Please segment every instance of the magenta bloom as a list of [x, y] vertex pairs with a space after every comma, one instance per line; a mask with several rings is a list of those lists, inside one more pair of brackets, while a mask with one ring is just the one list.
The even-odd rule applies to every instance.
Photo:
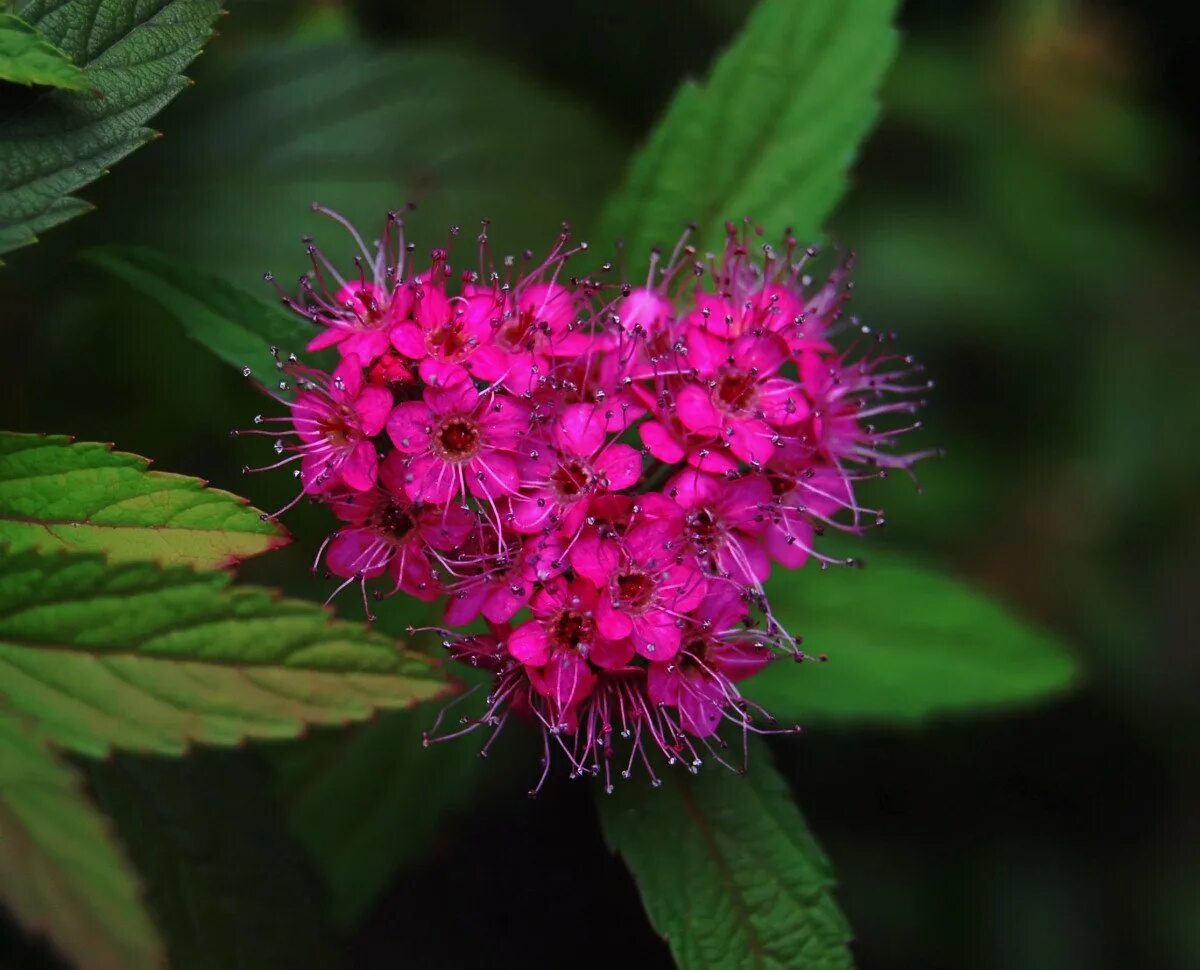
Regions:
[[634, 651], [629, 638], [607, 640], [597, 628], [595, 616], [600, 593], [588, 580], [577, 579], [570, 583], [558, 578], [542, 587], [531, 603], [532, 619], [515, 629], [506, 640], [507, 652], [525, 666], [544, 667], [555, 653], [562, 651], [579, 654], [593, 665], [607, 669], [622, 668], [633, 659]]
[[634, 485], [641, 476], [642, 457], [636, 449], [609, 438], [603, 407], [573, 403], [549, 421], [545, 437], [534, 438], [522, 458], [521, 479], [525, 486], [521, 495], [513, 500], [513, 527], [520, 532], [535, 532], [549, 528], [561, 530], [563, 535], [573, 537], [578, 531], [594, 498], [604, 493], [624, 490]]
[[444, 504], [456, 496], [472, 496], [493, 502], [499, 496], [517, 494], [519, 483], [515, 451], [519, 437], [529, 429], [530, 408], [516, 398], [491, 391], [481, 392], [467, 379], [446, 387], [426, 386], [422, 400], [400, 403], [386, 420], [388, 435], [397, 450], [409, 456], [404, 487], [411, 500]]
[[565, 230], [544, 259], [492, 261], [485, 227], [467, 268], [455, 267], [454, 238], [418, 262], [394, 213], [373, 250], [350, 228], [361, 253], [352, 272], [341, 274], [314, 248], [299, 299], [284, 300], [320, 328], [309, 349], [337, 348], [342, 360], [331, 374], [277, 357], [286, 380], [267, 392], [288, 407], [288, 417], [256, 419], [284, 457], [271, 468], [298, 461], [303, 496], [329, 506], [340, 523], [317, 556], [329, 572], [362, 591], [445, 603], [438, 634], [452, 659], [486, 671], [492, 679], [482, 712], [443, 734], [440, 716], [425, 740], [431, 743], [487, 728], [486, 753], [505, 724], [521, 720], [542, 733], [544, 782], [552, 764], [565, 761], [570, 775], [628, 776], [642, 770], [658, 784], [657, 765], [728, 764], [726, 732], [770, 734], [782, 730], [740, 692], [739, 684], [779, 658], [808, 659], [772, 608], [770, 593], [812, 558], [824, 566], [848, 562], [821, 549], [829, 528], [857, 535], [884, 517], [858, 500], [859, 483], [891, 469], [907, 470], [933, 451], [898, 449], [924, 403], [920, 367], [843, 317], [850, 259], [816, 284], [808, 278], [814, 254], [787, 238], [780, 253], [731, 226], [723, 253], [703, 256], [683, 238], [665, 265], [657, 254], [636, 285], [565, 267], [583, 251]]
[[746, 719], [745, 704], [735, 684], [758, 672], [771, 661], [773, 654], [770, 648], [747, 632], [742, 623], [748, 613], [747, 607], [728, 586], [711, 596], [697, 608], [687, 627], [687, 642], [674, 662], [650, 664], [646, 691], [655, 704], [676, 708], [682, 730], [698, 738], [705, 738], [715, 733], [723, 717], [741, 726]]
[[715, 575], [728, 578], [741, 585], [755, 586], [768, 579], [770, 568], [767, 553], [760, 540], [770, 523], [774, 505], [771, 487], [764, 476], [756, 474], [731, 479], [688, 469], [679, 473], [666, 483], [666, 492], [683, 510], [683, 532], [692, 543], [699, 560]]
[[591, 580], [604, 579], [605, 590], [597, 606], [597, 625], [601, 634], [610, 639], [629, 639], [637, 653], [649, 660], [668, 660], [679, 650], [682, 634], [678, 617], [692, 609], [703, 599], [707, 587], [697, 563], [686, 556], [677, 557], [673, 552], [684, 545], [683, 538], [670, 523], [648, 523], [636, 526], [619, 540], [615, 571], [605, 578], [600, 576], [601, 569], [594, 569]]
[[723, 342], [700, 327], [688, 334], [689, 359], [704, 382], [690, 382], [680, 390], [676, 403], [677, 413], [684, 426], [694, 433], [727, 442], [730, 449], [737, 458], [754, 466], [766, 465], [784, 441], [781, 430], [800, 422], [808, 414], [808, 404], [798, 383], [777, 376], [789, 358], [786, 343], [774, 334], [747, 334], [731, 342]]
[[434, 573], [430, 559], [430, 551], [451, 549], [463, 545], [474, 528], [474, 520], [461, 509], [453, 506], [442, 507], [409, 501], [403, 490], [403, 455], [395, 450], [381, 463], [378, 486], [367, 492], [347, 494], [330, 499], [333, 512], [346, 524], [335, 533], [323, 548], [326, 565], [331, 573], [349, 580], [370, 579], [389, 573], [394, 581], [393, 592], [400, 591], [426, 601], [435, 599], [444, 592]]
[[364, 384], [362, 362], [352, 354], [343, 359], [327, 383], [306, 382], [291, 407], [294, 426], [300, 441], [298, 448], [302, 455], [301, 478], [306, 492], [322, 494], [342, 483], [355, 491], [365, 491], [373, 487], [377, 478], [378, 455], [376, 446], [372, 439], [382, 431], [391, 409], [392, 397], [388, 389]]

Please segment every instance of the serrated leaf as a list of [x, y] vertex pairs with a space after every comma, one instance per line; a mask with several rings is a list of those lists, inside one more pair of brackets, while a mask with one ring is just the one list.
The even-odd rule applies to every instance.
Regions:
[[111, 561], [152, 560], [168, 565], [191, 565], [199, 568], [224, 566], [278, 547], [288, 541], [285, 533], [242, 499], [227, 492], [209, 488], [199, 479], [149, 470], [149, 461], [135, 455], [112, 451], [108, 444], [75, 443], [68, 437], [0, 432], [0, 541], [11, 553], [25, 548], [106, 552]]
[[833, 878], [830, 864], [808, 830], [764, 744], [754, 744], [746, 778], [731, 774], [713, 763], [692, 777], [679, 768], [666, 772], [664, 785], [657, 790], [628, 784], [618, 786], [614, 794], [597, 796], [604, 835], [609, 848], [620, 854], [632, 872], [652, 924], [665, 937], [680, 970], [731, 970], [735, 968], [827, 970], [851, 967], [849, 927], [832, 897]]
[[431, 246], [445, 246], [452, 223], [464, 228], [453, 250], [464, 269], [477, 263], [474, 239], [481, 218], [489, 216], [492, 245], [498, 255], [551, 244], [565, 219], [582, 232], [619, 176], [625, 150], [623, 140], [584, 106], [483, 52], [462, 52], [421, 43], [388, 48], [338, 43], [254, 45], [204, 62], [198, 91], [174, 108], [170, 124], [179, 133], [134, 162], [142, 205], [122, 214], [132, 224], [125, 237], [186, 257], [190, 265], [216, 272], [255, 293], [265, 270], [272, 270], [287, 286], [309, 267], [301, 239], [308, 233], [342, 265], [357, 251], [345, 230], [310, 209], [315, 200], [339, 211], [357, 225], [368, 244], [381, 232], [386, 210], [417, 202], [406, 232], [423, 257]]
[[160, 568], [148, 563], [109, 564], [95, 556], [24, 552], [0, 559], [0, 683], [15, 708], [35, 718], [46, 735], [66, 748], [99, 757], [114, 747], [178, 755], [192, 742], [232, 746], [249, 737], [282, 738], [297, 736], [307, 724], [336, 724], [365, 719], [380, 709], [405, 707], [447, 691], [447, 683], [437, 668], [396, 642], [351, 623], [334, 621], [326, 610], [309, 603], [278, 598], [269, 589], [231, 586], [227, 574]]
[[706, 83], [686, 82], [628, 170], [623, 188], [606, 207], [596, 241], [603, 245], [624, 237], [636, 266], [652, 246], [670, 247], [690, 221], [699, 226], [695, 239], [701, 248], [721, 246], [724, 221], [748, 217], [765, 226], [772, 240], [789, 225], [802, 241], [816, 240], [825, 219], [845, 190], [847, 169], [877, 113], [876, 92], [897, 45], [891, 24], [896, 0], [760, 0], [732, 45], [716, 62]]
[[276, 304], [267, 303], [222, 280], [147, 249], [136, 247], [106, 247], [87, 251], [85, 259], [113, 273], [163, 306], [191, 338], [237, 368], [249, 367], [256, 372], [269, 370], [273, 365], [271, 348], [276, 347], [285, 352], [301, 352], [316, 333], [315, 327]]
[[258, 970], [268, 968], [319, 970], [340, 966], [336, 942], [325, 915], [326, 901], [320, 882], [298, 845], [289, 837], [265, 770], [252, 751], [198, 749], [180, 760], [120, 753], [105, 761], [88, 763], [88, 777], [98, 802], [113, 820], [143, 878], [147, 905], [164, 931], [172, 970]]
[[222, 5], [217, 0], [31, 0], [17, 11], [44, 39], [60, 48], [75, 64], [86, 70], [93, 93], [47, 92], [30, 104], [0, 116], [0, 254], [36, 241], [37, 234], [89, 209], [87, 203], [72, 195], [153, 136], [146, 123], [188, 83], [181, 73], [208, 36]]
[[66, 54], [47, 41], [30, 25], [12, 13], [0, 10], [0, 80], [25, 85], [37, 85], [77, 91], [88, 90], [87, 75], [75, 65]]
[[793, 635], [802, 636], [806, 653], [829, 655], [828, 664], [774, 665], [746, 683], [744, 692], [780, 718], [805, 724], [909, 721], [933, 715], [1029, 702], [1066, 690], [1077, 677], [1077, 666], [1065, 648], [1053, 637], [1014, 618], [1002, 605], [966, 584], [897, 555], [872, 550], [863, 569], [835, 569], [776, 575], [766, 586], [777, 618]]
[[50, 751], [34, 726], [18, 716], [0, 697], [0, 898], [29, 931], [46, 935], [58, 951], [88, 970], [142, 970], [163, 965], [163, 952], [155, 930], [143, 909], [135, 875], [111, 836], [105, 819], [83, 795], [77, 773]]

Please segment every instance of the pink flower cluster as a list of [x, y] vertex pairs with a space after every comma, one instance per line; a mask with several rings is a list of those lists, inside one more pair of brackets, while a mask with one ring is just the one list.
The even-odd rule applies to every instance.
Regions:
[[[317, 325], [309, 352], [335, 348], [339, 359], [330, 372], [279, 359], [287, 416], [266, 419], [284, 463], [297, 462], [302, 494], [326, 504], [341, 523], [317, 555], [329, 572], [364, 591], [445, 601], [444, 625], [436, 627], [452, 656], [493, 673], [485, 712], [434, 740], [490, 726], [494, 737], [513, 714], [541, 727], [544, 740], [543, 782], [557, 749], [574, 774], [629, 774], [640, 763], [655, 782], [655, 760], [698, 767], [706, 751], [724, 764], [718, 728], [726, 720], [743, 733], [770, 731], [771, 718], [743, 697], [736, 685], [779, 656], [806, 657], [772, 612], [764, 587], [773, 570], [839, 562], [814, 549], [814, 538], [829, 526], [854, 533], [882, 519], [855, 498], [859, 480], [911, 465], [929, 452], [894, 452], [893, 445], [920, 406], [920, 368], [856, 324], [842, 320], [849, 260], [818, 285], [804, 274], [812, 253], [788, 237], [781, 252], [753, 241], [755, 229], [730, 227], [722, 253], [702, 255], [683, 237], [668, 260], [656, 252], [639, 284], [605, 282], [613, 266], [569, 278], [564, 267], [587, 250], [565, 230], [546, 258], [492, 262], [484, 224], [476, 269], [452, 268], [449, 246], [418, 266], [395, 213], [372, 248], [345, 223], [362, 252], [354, 274], [344, 277], [314, 246], [299, 297], [283, 301]], [[834, 342], [843, 332], [856, 335], [847, 349]]]

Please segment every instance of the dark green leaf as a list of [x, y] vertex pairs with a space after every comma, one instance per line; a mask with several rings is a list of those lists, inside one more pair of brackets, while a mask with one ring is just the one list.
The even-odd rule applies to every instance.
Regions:
[[451, 223], [464, 227], [453, 251], [463, 269], [477, 266], [475, 237], [481, 217], [492, 218], [491, 239], [500, 253], [550, 244], [565, 219], [582, 230], [619, 177], [625, 145], [582, 106], [486, 55], [415, 45], [388, 50], [347, 43], [258, 45], [220, 60], [206, 58], [196, 95], [179, 104], [168, 123], [180, 133], [135, 162], [142, 205], [122, 215], [132, 223], [128, 237], [187, 257], [189, 262], [253, 290], [268, 269], [287, 284], [310, 268], [301, 238], [308, 233], [341, 264], [356, 251], [346, 231], [310, 209], [315, 200], [339, 211], [356, 224], [369, 244], [381, 232], [386, 211], [415, 201], [419, 208], [406, 221], [422, 257], [430, 246], [446, 246]]
[[281, 793], [287, 805], [291, 829], [305, 847], [330, 886], [333, 919], [341, 926], [354, 926], [395, 871], [420, 858], [431, 847], [441, 826], [465, 804], [482, 780], [483, 768], [471, 743], [422, 746], [422, 732], [429, 728], [437, 714], [437, 704], [383, 715], [378, 722], [361, 725], [350, 732], [326, 733], [269, 751], [279, 773]]
[[148, 563], [113, 565], [91, 555], [47, 555], [27, 552], [0, 557], [0, 682], [13, 707], [37, 720], [43, 732], [61, 745], [89, 755], [103, 755], [113, 747], [178, 754], [192, 742], [233, 745], [248, 737], [294, 738], [308, 724], [337, 724], [367, 718], [380, 709], [405, 707], [446, 692], [448, 684], [439, 670], [398, 643], [354, 624], [334, 621], [328, 611], [308, 603], [278, 598], [272, 591], [253, 587], [230, 588], [226, 573], [196, 573], [180, 568], [165, 570]]
[[86, 258], [120, 277], [136, 289], [155, 299], [177, 320], [190, 337], [227, 362], [239, 368], [250, 366], [255, 372], [269, 370], [273, 365], [270, 348], [276, 347], [285, 352], [301, 352], [317, 330], [295, 314], [242, 291], [226, 282], [147, 249], [135, 247], [107, 247], [88, 251]]
[[219, 0], [161, 0], [149, 4], [138, 0], [28, 0], [18, 12], [45, 38], [86, 71], [94, 93], [48, 92], [30, 106], [0, 116], [0, 254], [35, 241], [38, 233], [90, 209], [87, 203], [71, 195], [104, 173], [106, 169], [154, 136], [146, 123], [188, 83], [181, 73], [208, 36], [221, 6]]
[[803, 723], [906, 721], [937, 714], [1027, 702], [1066, 690], [1076, 677], [1076, 665], [1062, 645], [1051, 636], [1015, 619], [1003, 606], [965, 584], [897, 555], [872, 551], [864, 569], [806, 570], [797, 574], [778, 573], [766, 586], [778, 620], [794, 635], [802, 636], [809, 655], [828, 654], [828, 664], [776, 664], [745, 684], [745, 692], [778, 717]]
[[153, 560], [166, 565], [191, 565], [199, 568], [223, 566], [281, 546], [288, 540], [282, 530], [234, 494], [207, 488], [199, 479], [148, 470], [149, 461], [134, 455], [112, 451], [108, 444], [74, 443], [68, 437], [19, 434], [0, 432], [0, 540], [11, 553], [28, 547], [46, 551], [64, 549], [105, 552], [111, 561]]
[[144, 878], [147, 903], [166, 936], [172, 970], [323, 970], [338, 966], [336, 946], [324, 915], [325, 897], [299, 846], [290, 839], [264, 770], [250, 752], [197, 749], [181, 760], [120, 754], [89, 766], [89, 775], [100, 804], [114, 820]]
[[40, 36], [34, 28], [14, 14], [0, 10], [0, 80], [26, 85], [37, 85], [79, 91], [85, 90], [89, 87], [86, 74], [77, 67], [66, 54]]
[[754, 744], [747, 777], [733, 775], [713, 763], [693, 777], [679, 768], [667, 772], [664, 786], [656, 790], [629, 784], [619, 785], [612, 796], [598, 796], [606, 843], [623, 857], [632, 872], [653, 926], [667, 939], [680, 970], [732, 970], [736, 968], [826, 970], [851, 967], [849, 927], [832, 897], [832, 867], [807, 829], [764, 745]]
[[696, 222], [700, 247], [720, 246], [724, 221], [750, 217], [775, 235], [790, 225], [802, 241], [816, 239], [824, 221], [845, 190], [846, 171], [877, 113], [876, 90], [897, 46], [891, 23], [895, 0], [761, 0], [731, 47], [717, 60], [706, 83], [686, 82], [628, 171], [623, 188], [607, 206], [596, 241], [603, 246], [620, 236], [626, 240], [635, 265], [653, 245], [670, 247], [688, 222]]
[[21, 717], [0, 698], [0, 898], [29, 931], [44, 934], [61, 953], [88, 970], [142, 970], [163, 965], [162, 948], [154, 928], [143, 909], [135, 876], [110, 834], [106, 820], [84, 796], [76, 772], [50, 752], [33, 723]]

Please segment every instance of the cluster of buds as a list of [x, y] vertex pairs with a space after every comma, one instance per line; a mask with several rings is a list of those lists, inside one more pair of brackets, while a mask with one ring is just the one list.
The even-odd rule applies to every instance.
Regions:
[[544, 746], [542, 785], [553, 761], [564, 758], [572, 775], [603, 774], [606, 785], [642, 766], [657, 785], [656, 763], [683, 764], [694, 771], [708, 755], [727, 765], [721, 722], [746, 735], [780, 730], [736, 685], [777, 658], [807, 659], [796, 638], [776, 620], [764, 588], [772, 570], [847, 563], [824, 554], [813, 542], [829, 527], [856, 533], [883, 520], [855, 498], [860, 480], [911, 466], [928, 453], [894, 450], [928, 386], [919, 366], [844, 314], [850, 259], [817, 284], [805, 272], [813, 253], [787, 237], [780, 251], [760, 241], [758, 229], [729, 225], [723, 252], [699, 254], [685, 233], [668, 258], [654, 252], [643, 280], [616, 283], [611, 263], [583, 276], [568, 276], [565, 267], [588, 249], [564, 230], [547, 256], [493, 261], [484, 224], [475, 269], [455, 270], [449, 245], [418, 265], [399, 214], [389, 214], [382, 236], [371, 248], [340, 216], [362, 252], [345, 276], [310, 242], [311, 269], [284, 303], [316, 325], [309, 352], [335, 348], [340, 359], [330, 373], [289, 358], [276, 361], [284, 379], [268, 391], [288, 409], [285, 416], [257, 419], [258, 433], [274, 435], [280, 465], [295, 462], [302, 494], [327, 505], [341, 523], [321, 547], [316, 564], [369, 597], [401, 594], [446, 604], [438, 633], [453, 658], [491, 672], [485, 710], [440, 734], [441, 717], [426, 742], [489, 728], [485, 751], [513, 714], [541, 728]]

